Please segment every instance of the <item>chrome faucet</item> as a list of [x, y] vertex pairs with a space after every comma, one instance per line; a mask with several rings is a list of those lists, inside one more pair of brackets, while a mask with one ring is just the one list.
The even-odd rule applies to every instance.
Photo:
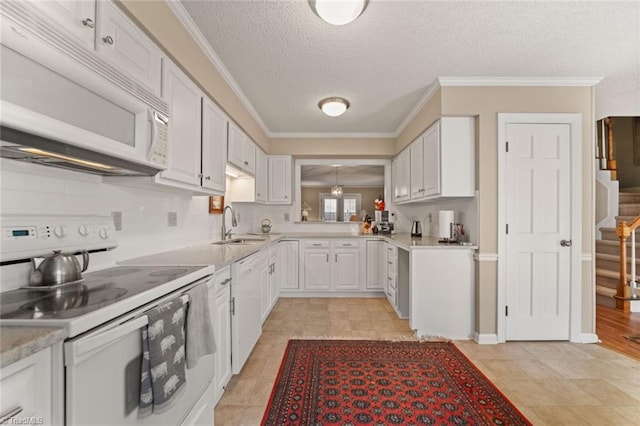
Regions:
[[227, 209], [231, 210], [232, 218], [232, 227], [238, 226], [237, 225], [236, 215], [234, 210], [231, 205], [226, 205], [223, 211], [222, 217], [222, 221], [221, 238], [223, 240], [229, 239], [231, 236], [232, 229], [231, 228], [228, 232], [226, 229], [226, 213]]

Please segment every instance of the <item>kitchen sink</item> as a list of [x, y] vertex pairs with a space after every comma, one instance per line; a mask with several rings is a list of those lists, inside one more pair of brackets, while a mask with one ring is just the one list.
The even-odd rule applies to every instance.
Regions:
[[241, 238], [236, 238], [227, 240], [223, 240], [212, 243], [214, 245], [242, 245], [253, 244], [263, 242], [267, 240], [264, 238], [260, 238], [245, 237]]

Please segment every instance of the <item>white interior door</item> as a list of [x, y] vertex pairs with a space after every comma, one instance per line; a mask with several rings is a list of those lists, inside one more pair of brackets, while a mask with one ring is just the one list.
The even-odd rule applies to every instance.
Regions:
[[505, 340], [568, 340], [570, 335], [571, 289], [571, 262], [572, 248], [569, 242], [572, 237], [571, 194], [571, 125], [566, 123], [553, 124], [539, 123], [506, 123], [507, 152], [505, 156], [505, 217], [506, 221], [505, 254], [505, 296], [506, 308]]

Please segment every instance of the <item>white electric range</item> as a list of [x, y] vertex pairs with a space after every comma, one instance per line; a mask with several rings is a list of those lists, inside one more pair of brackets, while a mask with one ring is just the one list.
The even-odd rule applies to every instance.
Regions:
[[[142, 355], [141, 332], [148, 322], [145, 312], [163, 302], [180, 296], [197, 285], [209, 282], [215, 268], [191, 266], [118, 266], [84, 274], [81, 282], [55, 288], [22, 288], [0, 293], [0, 325], [25, 326], [49, 326], [64, 327], [68, 337], [63, 346], [65, 387], [65, 425], [101, 424], [136, 425], [179, 425], [191, 418], [211, 396], [214, 367], [213, 355], [204, 356], [195, 368], [187, 370], [185, 388], [176, 402], [168, 411], [139, 420], [137, 412], [139, 398], [140, 366]], [[56, 249], [72, 252], [82, 249], [95, 250], [113, 249], [116, 245], [111, 217], [71, 216], [62, 217], [21, 215], [0, 217], [2, 248], [0, 259], [3, 265], [18, 263], [32, 257], [45, 255]], [[213, 424], [213, 407], [210, 415], [201, 416], [205, 423]]]

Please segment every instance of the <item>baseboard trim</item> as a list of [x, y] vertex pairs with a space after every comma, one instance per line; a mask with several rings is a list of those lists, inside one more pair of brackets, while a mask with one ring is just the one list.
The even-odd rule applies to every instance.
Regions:
[[581, 333], [580, 336], [580, 343], [589, 344], [597, 343], [600, 341], [596, 333]]
[[359, 292], [353, 291], [352, 292], [346, 291], [315, 292], [307, 291], [287, 291], [281, 290], [279, 297], [284, 298], [345, 298], [343, 297], [352, 298], [385, 298], [386, 294], [381, 291], [363, 291]]
[[498, 338], [497, 334], [484, 334], [474, 333], [473, 340], [477, 343], [482, 345], [487, 344], [498, 344]]

